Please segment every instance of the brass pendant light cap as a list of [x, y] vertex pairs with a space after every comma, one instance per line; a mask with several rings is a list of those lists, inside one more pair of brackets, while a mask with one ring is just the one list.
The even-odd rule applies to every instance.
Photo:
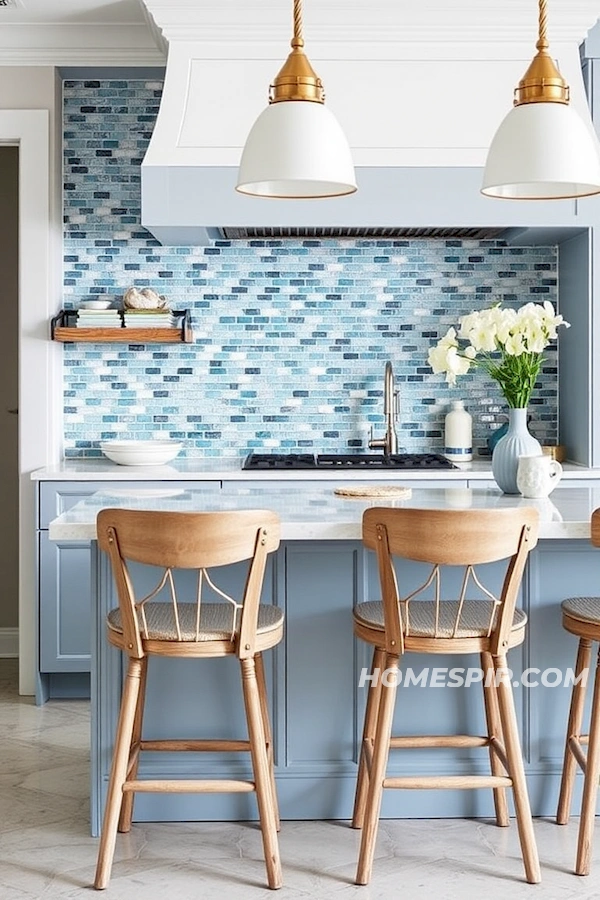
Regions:
[[304, 41], [298, 37], [294, 37], [291, 42], [292, 50], [286, 61], [270, 86], [269, 97], [269, 103], [294, 100], [324, 103], [325, 97], [322, 83], [312, 67], [303, 50]]
[[540, 49], [537, 53], [515, 91], [514, 105], [517, 106], [529, 103], [542, 102], [553, 102], [565, 104], [569, 104], [569, 88], [565, 80], [561, 75], [554, 61], [546, 49]]

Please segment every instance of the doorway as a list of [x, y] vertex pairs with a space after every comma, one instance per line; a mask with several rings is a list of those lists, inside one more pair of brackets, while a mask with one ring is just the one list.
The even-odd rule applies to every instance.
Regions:
[[2, 277], [1, 303], [4, 341], [0, 361], [0, 415], [2, 442], [3, 487], [0, 508], [0, 570], [3, 574], [4, 587], [0, 601], [0, 657], [18, 657], [19, 579], [19, 456], [18, 401], [19, 295], [18, 263], [19, 257], [19, 213], [18, 206], [19, 184], [19, 146], [0, 146], [0, 270]]

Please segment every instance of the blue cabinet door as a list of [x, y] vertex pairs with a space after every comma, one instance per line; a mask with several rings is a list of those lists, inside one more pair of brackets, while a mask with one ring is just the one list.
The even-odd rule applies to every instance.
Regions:
[[88, 672], [90, 668], [91, 565], [90, 541], [74, 542], [50, 541], [46, 531], [41, 531], [39, 537], [40, 569], [43, 574], [40, 583], [40, 619], [39, 668], [41, 673], [56, 672]]

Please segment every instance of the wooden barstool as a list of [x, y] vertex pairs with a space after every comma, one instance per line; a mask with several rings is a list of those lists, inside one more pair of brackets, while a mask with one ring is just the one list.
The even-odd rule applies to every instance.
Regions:
[[[492, 787], [498, 826], [509, 825], [506, 788], [513, 788], [516, 816], [527, 882], [540, 882], [539, 866], [506, 653], [525, 639], [526, 615], [515, 607], [528, 552], [537, 544], [538, 512], [529, 508], [482, 510], [441, 510], [380, 507], [368, 509], [363, 515], [363, 543], [377, 554], [382, 600], [361, 603], [354, 610], [354, 633], [374, 647], [372, 675], [386, 675], [371, 679], [367, 702], [352, 825], [362, 829], [356, 884], [366, 884], [370, 881], [383, 788], [412, 788], [450, 789]], [[391, 736], [400, 660], [408, 652], [439, 654], [481, 654], [487, 727], [486, 736], [457, 735]], [[489, 747], [492, 775], [420, 775], [385, 777], [390, 749]], [[420, 588], [402, 597], [397, 586], [402, 578], [402, 559], [431, 565], [429, 574]], [[503, 560], [507, 565], [499, 598], [483, 587], [473, 567]], [[462, 586], [452, 600], [442, 599], [442, 567], [463, 567]], [[432, 586], [434, 599], [419, 599], [417, 595]], [[466, 598], [471, 582], [477, 590], [478, 599]], [[396, 571], [394, 557], [401, 563]]]
[[[275, 606], [259, 604], [267, 558], [280, 544], [279, 516], [267, 510], [197, 513], [104, 509], [97, 517], [97, 535], [100, 547], [109, 555], [120, 604], [107, 615], [108, 640], [127, 655], [128, 661], [117, 728], [94, 886], [102, 890], [109, 883], [117, 831], [128, 832], [131, 827], [134, 795], [138, 792], [256, 792], [269, 888], [280, 888], [282, 880], [277, 834], [279, 819], [273, 765], [273, 755], [262, 653], [282, 641], [284, 613]], [[234, 656], [239, 658], [249, 740], [152, 740], [141, 737], [148, 658], [152, 656], [199, 658]], [[250, 752], [255, 780], [208, 780], [138, 779], [139, 756], [142, 751], [199, 751]], [[236, 601], [214, 583], [208, 570], [245, 561], [249, 564], [243, 596]], [[154, 590], [138, 599], [128, 567], [129, 561], [162, 569]], [[173, 571], [177, 569], [198, 570], [192, 597], [179, 598]], [[209, 589], [219, 602], [205, 602], [203, 596]], [[164, 591], [168, 600], [159, 600]]]
[[[581, 734], [587, 683], [590, 670], [592, 643], [600, 641], [600, 597], [570, 597], [562, 602], [562, 624], [565, 629], [579, 638], [575, 677], [569, 715], [557, 816], [558, 824], [567, 824], [569, 820], [576, 769], [580, 767], [584, 774], [583, 794], [581, 807], [575, 873], [579, 875], [586, 875], [590, 873], [592, 847], [600, 766], [600, 656], [596, 666], [589, 729], [589, 734]], [[596, 509], [591, 515], [591, 543], [600, 548], [600, 509]], [[587, 743], [587, 754], [583, 748]]]

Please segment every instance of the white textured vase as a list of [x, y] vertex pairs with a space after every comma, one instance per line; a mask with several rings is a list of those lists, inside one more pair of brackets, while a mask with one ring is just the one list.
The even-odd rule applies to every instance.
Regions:
[[521, 456], [541, 455], [542, 451], [541, 445], [530, 433], [527, 426], [527, 408], [509, 408], [509, 424], [507, 432], [496, 444], [492, 456], [492, 470], [494, 478], [498, 486], [506, 494], [520, 494], [517, 484], [517, 473], [519, 458]]

